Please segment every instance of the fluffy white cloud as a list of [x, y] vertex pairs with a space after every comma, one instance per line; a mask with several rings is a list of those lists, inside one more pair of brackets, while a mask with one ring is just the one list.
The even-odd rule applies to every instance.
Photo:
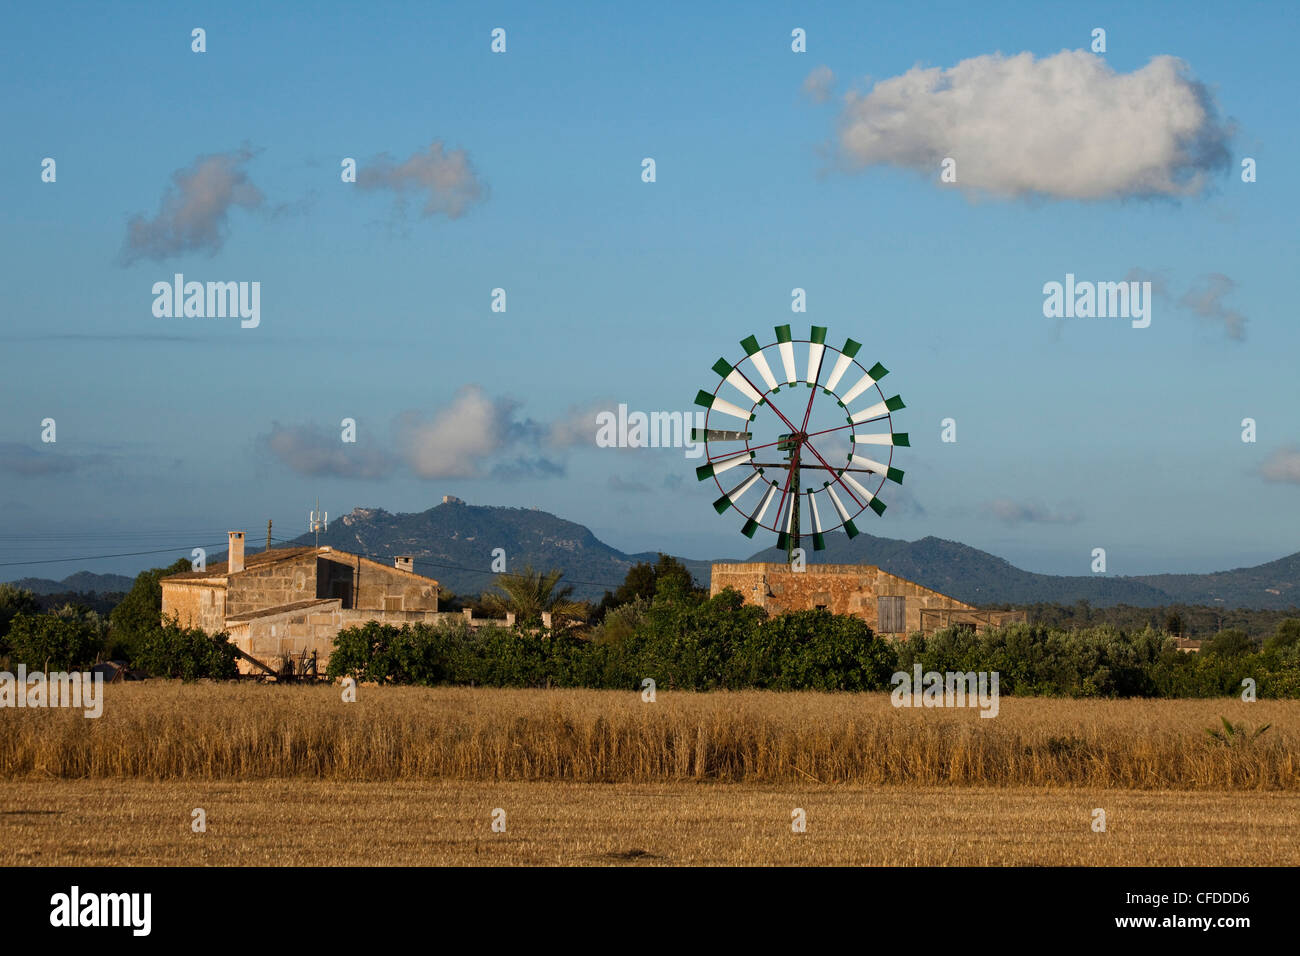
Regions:
[[937, 180], [941, 161], [948, 156], [956, 160], [958, 187], [1003, 197], [1036, 196], [1084, 200], [1137, 196], [1186, 196], [1203, 190], [1211, 171], [1227, 165], [1229, 130], [1220, 123], [1213, 99], [1180, 59], [1160, 55], [1133, 73], [1116, 73], [1103, 58], [1084, 51], [1064, 51], [1038, 60], [1031, 53], [985, 55], [961, 61], [951, 68], [918, 68], [879, 82], [868, 93], [850, 95], [840, 119], [839, 146], [847, 166], [859, 168], [888, 165], [917, 170]]
[[507, 400], [492, 399], [480, 385], [466, 385], [457, 391], [450, 405], [436, 412], [430, 420], [422, 419], [417, 413], [409, 412], [398, 418], [399, 445], [412, 470], [422, 478], [471, 477], [479, 474], [481, 461], [503, 450], [511, 435], [512, 415], [516, 404]]

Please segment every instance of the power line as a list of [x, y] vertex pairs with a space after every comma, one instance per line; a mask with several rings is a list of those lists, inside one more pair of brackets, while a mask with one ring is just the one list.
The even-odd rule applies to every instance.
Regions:
[[[79, 562], [177, 552], [197, 547], [212, 550], [222, 547], [226, 542], [210, 545], [196, 545], [190, 544], [152, 550], [59, 558], [0, 562], [0, 567], [4, 567]], [[511, 572], [498, 572], [420, 558], [416, 558], [413, 563], [421, 566], [461, 571], [469, 573], [491, 575]], [[625, 582], [591, 581], [564, 577], [565, 583], [607, 588], [619, 588]], [[372, 560], [388, 560], [391, 556], [372, 552], [358, 551], [352, 552]], [[271, 539], [279, 543], [303, 547], [313, 546], [296, 544], [296, 540], [273, 535]]]

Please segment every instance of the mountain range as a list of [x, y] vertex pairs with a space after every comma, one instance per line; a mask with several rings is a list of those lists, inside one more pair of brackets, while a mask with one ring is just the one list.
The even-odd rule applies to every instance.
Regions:
[[[1300, 553], [1258, 566], [1208, 574], [1166, 574], [1139, 576], [1066, 576], [1039, 574], [1018, 568], [1001, 558], [964, 544], [930, 536], [912, 542], [860, 534], [854, 540], [836, 533], [827, 536], [827, 550], [806, 552], [809, 563], [871, 564], [972, 604], [1074, 603], [1083, 599], [1098, 607], [1122, 604], [1152, 607], [1179, 603], [1284, 610], [1300, 605]], [[657, 560], [657, 552], [626, 553], [604, 544], [588, 528], [540, 510], [467, 505], [455, 500], [418, 513], [395, 514], [376, 508], [358, 508], [332, 524], [319, 542], [388, 562], [397, 554], [413, 554], [417, 572], [431, 576], [459, 595], [477, 594], [492, 584], [493, 549], [503, 548], [509, 571], [529, 564], [538, 569], [562, 568], [577, 597], [596, 598], [619, 585], [634, 562]], [[679, 557], [701, 584], [708, 586], [711, 561]], [[782, 553], [771, 547], [750, 556], [749, 561], [784, 561]], [[292, 544], [311, 544], [315, 537], [305, 534]]]
[[[419, 513], [391, 513], [379, 508], [356, 508], [319, 535], [319, 543], [389, 563], [395, 555], [412, 554], [417, 572], [437, 579], [445, 590], [467, 597], [491, 588], [494, 560], [503, 550], [507, 570], [562, 568], [577, 598], [598, 599], [605, 591], [617, 588], [635, 562], [657, 560], [657, 552], [625, 553], [600, 541], [588, 528], [540, 510], [471, 505], [453, 499]], [[973, 604], [1075, 603], [1084, 599], [1097, 607], [1125, 604], [1146, 607], [1180, 604], [1283, 611], [1300, 605], [1300, 552], [1259, 566], [1205, 574], [1164, 574], [1137, 576], [1058, 576], [1025, 571], [994, 555], [960, 543], [931, 536], [913, 542], [861, 534], [854, 538], [828, 534], [826, 551], [807, 551], [808, 563], [870, 564]], [[96, 591], [100, 593], [129, 590], [133, 579], [119, 575], [98, 575], [83, 571], [59, 581], [27, 577], [15, 583], [41, 594]], [[711, 561], [679, 557], [701, 585], [708, 586]], [[749, 561], [784, 561], [784, 555], [771, 547], [750, 556]], [[307, 533], [281, 546], [312, 545], [317, 537]]]

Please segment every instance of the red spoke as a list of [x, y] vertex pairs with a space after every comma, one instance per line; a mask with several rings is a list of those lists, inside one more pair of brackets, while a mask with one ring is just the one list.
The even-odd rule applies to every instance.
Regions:
[[844, 490], [860, 508], [864, 508], [866, 505], [859, 501], [852, 491], [842, 480], [840, 476], [825, 460], [817, 451], [810, 442], [805, 439], [803, 443], [821, 462], [823, 466], [840, 485]]

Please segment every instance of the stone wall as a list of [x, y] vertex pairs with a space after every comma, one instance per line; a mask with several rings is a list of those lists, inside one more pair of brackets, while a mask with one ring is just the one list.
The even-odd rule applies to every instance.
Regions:
[[318, 595], [316, 584], [316, 556], [311, 552], [280, 560], [274, 560], [248, 567], [244, 571], [227, 576], [226, 616], [235, 616], [273, 607], [332, 595]]
[[[747, 603], [762, 607], [772, 614], [823, 607], [836, 614], [854, 615], [865, 620], [877, 633], [902, 637], [922, 630], [921, 610], [975, 611], [973, 606], [869, 565], [807, 565], [803, 572], [794, 572], [784, 563], [713, 564], [711, 576], [711, 594], [716, 595], [729, 586], [737, 590]], [[880, 602], [881, 597], [902, 598], [904, 630], [881, 629]]]
[[321, 598], [340, 598], [343, 608], [383, 611], [437, 611], [439, 591], [437, 584], [428, 578], [340, 551], [320, 555], [318, 568], [319, 588], [317, 596]]
[[183, 582], [162, 582], [162, 614], [164, 618], [176, 615], [182, 627], [198, 627], [209, 633], [215, 634], [223, 630], [226, 614], [226, 600], [225, 579], [219, 578], [207, 580], [194, 580]]

